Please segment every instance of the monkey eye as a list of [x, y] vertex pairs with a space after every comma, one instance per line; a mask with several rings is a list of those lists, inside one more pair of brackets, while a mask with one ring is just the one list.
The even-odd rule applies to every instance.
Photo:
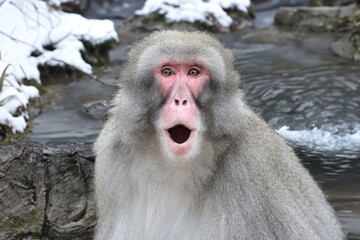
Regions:
[[169, 76], [173, 74], [173, 71], [169, 68], [164, 68], [162, 71], [162, 75], [165, 76]]
[[200, 73], [200, 71], [196, 70], [198, 69], [193, 68], [189, 70], [188, 75], [189, 75], [194, 77], [199, 75]]

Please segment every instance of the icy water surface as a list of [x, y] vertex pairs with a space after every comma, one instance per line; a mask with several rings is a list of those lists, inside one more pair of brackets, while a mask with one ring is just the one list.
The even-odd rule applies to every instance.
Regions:
[[[326, 193], [335, 209], [345, 229], [349, 234], [347, 239], [360, 239], [360, 68], [359, 64], [333, 56], [330, 51], [311, 51], [292, 45], [284, 45], [280, 46], [259, 44], [244, 44], [237, 41], [237, 36], [225, 35], [220, 37], [222, 41], [233, 49], [237, 59], [236, 66], [242, 74], [242, 83], [241, 87], [246, 93], [246, 100], [258, 114], [262, 116], [279, 134], [288, 139], [290, 144], [294, 146], [299, 156]], [[43, 143], [52, 142], [91, 141], [95, 140], [103, 124], [101, 120], [92, 119], [81, 112], [82, 104], [96, 100], [110, 99], [117, 87], [108, 87], [86, 76], [77, 81], [66, 85], [50, 86], [59, 96], [52, 105], [48, 106], [41, 115], [34, 120], [30, 140]], [[121, 46], [111, 53], [114, 65], [105, 69], [99, 76], [100, 80], [106, 81], [116, 77], [128, 46]]]

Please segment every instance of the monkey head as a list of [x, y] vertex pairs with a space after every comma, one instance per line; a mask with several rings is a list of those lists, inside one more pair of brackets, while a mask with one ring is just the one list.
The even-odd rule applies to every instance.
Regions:
[[[185, 33], [174, 31], [163, 31], [151, 35], [139, 43], [129, 52], [126, 66], [122, 72], [120, 80], [120, 92], [124, 94], [129, 98], [134, 99], [134, 104], [128, 106], [132, 122], [142, 122], [134, 128], [130, 127], [131, 131], [127, 138], [134, 138], [133, 144], [145, 143], [140, 148], [144, 149], [148, 148], [150, 142], [160, 145], [156, 149], [161, 151], [166, 159], [177, 164], [189, 163], [203, 154], [205, 149], [212, 148], [213, 141], [206, 141], [207, 137], [211, 132], [215, 123], [213, 117], [219, 101], [224, 101], [224, 95], [230, 99], [237, 91], [240, 79], [233, 67], [234, 56], [216, 40], [204, 33]], [[123, 99], [113, 105], [124, 106]]]

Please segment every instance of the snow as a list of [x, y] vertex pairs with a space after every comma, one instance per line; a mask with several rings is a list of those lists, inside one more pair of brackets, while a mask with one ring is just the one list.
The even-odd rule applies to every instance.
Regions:
[[167, 22], [179, 22], [181, 21], [194, 23], [195, 21], [199, 21], [211, 26], [214, 24], [207, 18], [212, 15], [220, 25], [224, 27], [228, 27], [231, 25], [232, 21], [231, 17], [227, 15], [225, 9], [237, 9], [246, 13], [248, 8], [251, 5], [250, 0], [210, 0], [206, 1], [200, 0], [147, 0], [144, 5], [142, 9], [136, 11], [135, 14], [140, 15], [148, 15], [157, 11], [164, 16]]
[[[0, 0], [0, 22], [5, 23], [0, 25], [0, 77], [7, 66], [6, 75], [0, 95], [0, 123], [8, 125], [15, 131], [22, 132], [26, 126], [25, 120], [27, 116], [26, 110], [21, 116], [13, 117], [17, 109], [22, 106], [25, 109], [30, 98], [38, 97], [39, 93], [36, 88], [22, 84], [22, 79], [34, 79], [39, 83], [41, 83], [38, 65], [62, 66], [69, 65], [91, 75], [92, 67], [82, 59], [80, 51], [85, 49], [81, 40], [88, 41], [95, 45], [108, 40], [118, 40], [117, 35], [115, 31], [113, 22], [106, 20], [89, 20], [77, 14], [66, 13], [52, 8], [44, 1], [38, 0]], [[67, 0], [50, 0], [50, 4], [59, 5]], [[55, 50], [46, 50], [45, 46], [52, 46]], [[36, 51], [36, 55], [31, 56]]]
[[9, 126], [12, 130], [14, 134], [16, 131], [21, 132], [23, 132], [26, 127], [26, 122], [24, 116], [20, 116], [16, 117], [13, 116], [5, 109], [1, 107], [0, 108], [0, 124], [3, 124]]
[[[91, 73], [91, 66], [84, 61], [81, 57], [80, 52], [84, 47], [80, 40], [87, 40], [94, 44], [98, 44], [111, 39], [117, 40], [117, 36], [112, 22], [108, 20], [88, 20], [77, 14], [72, 14], [52, 9], [43, 1], [37, 0], [4, 0], [0, 8], [0, 21], [8, 23], [0, 25], [0, 41], [1, 61], [12, 64], [15, 68], [14, 73], [18, 79], [36, 79], [40, 84], [40, 76], [37, 67], [39, 64], [60, 65], [68, 64], [73, 66], [86, 73]], [[30, 57], [31, 53], [36, 50], [42, 54], [38, 57]], [[47, 50], [43, 47], [51, 45], [56, 48], [54, 51]]]
[[73, 2], [77, 0], [50, 0], [50, 3], [56, 5], [54, 6], [58, 6], [58, 7], [63, 3]]

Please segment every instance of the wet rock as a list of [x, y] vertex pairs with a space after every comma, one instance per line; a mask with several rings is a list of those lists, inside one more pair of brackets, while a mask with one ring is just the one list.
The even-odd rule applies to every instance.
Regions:
[[300, 7], [283, 7], [279, 8], [277, 13], [275, 17], [274, 24], [279, 27], [296, 30], [309, 31], [323, 32], [334, 31], [347, 31], [350, 27], [350, 17], [352, 12], [354, 8], [354, 5], [348, 5], [350, 6], [320, 7], [308, 7], [304, 6]]
[[332, 44], [332, 48], [335, 53], [340, 56], [346, 58], [352, 58], [355, 51], [355, 48], [353, 44], [350, 40], [350, 36], [346, 36], [344, 37]]
[[357, 4], [352, 13], [351, 18], [351, 28], [352, 26], [351, 32], [344, 37], [339, 40], [332, 45], [332, 48], [335, 53], [340, 56], [343, 57], [355, 60], [360, 60], [360, 3], [358, 4]]
[[296, 41], [296, 40], [300, 36], [293, 31], [284, 31], [273, 25], [270, 26], [265, 28], [255, 30], [241, 37], [239, 41], [249, 43], [272, 44], [284, 44], [288, 42]]
[[102, 119], [102, 120], [106, 119], [108, 114], [108, 110], [110, 109], [110, 105], [111, 105], [110, 101], [95, 101], [86, 104], [85, 103], [82, 109], [83, 112], [87, 115], [93, 118], [98, 119]]
[[295, 43], [300, 45], [309, 50], [316, 52], [327, 52], [331, 51], [342, 57], [356, 60], [360, 60], [360, 4], [337, 7], [287, 7], [279, 8], [275, 18], [274, 24], [268, 27], [262, 29], [258, 29], [247, 34], [241, 37], [240, 41], [248, 43], [263, 43], [278, 44]]
[[310, 0], [308, 4], [310, 6], [343, 6], [355, 3], [357, 1], [355, 0]]
[[350, 39], [353, 44], [355, 48], [353, 59], [358, 60], [360, 60], [360, 3], [359, 0], [352, 14], [351, 20], [352, 24], [352, 31], [350, 35]]
[[94, 157], [92, 153], [92, 144], [67, 144], [46, 146], [26, 143], [17, 143], [0, 146], [0, 210], [0, 239], [91, 239], [95, 222], [95, 204], [93, 196], [93, 169]]
[[349, 31], [350, 27], [351, 14], [355, 6], [351, 4], [350, 6], [340, 7], [282, 7], [278, 9], [274, 20], [274, 24], [265, 28], [253, 31], [241, 37], [241, 41], [246, 42], [281, 44], [292, 42], [301, 43], [310, 38], [324, 38], [323, 37], [331, 39], [335, 38], [339, 39], [343, 35], [343, 31]]
[[277, 45], [290, 44], [294, 44], [298, 45], [307, 50], [318, 53], [331, 54], [332, 50], [331, 48], [333, 43], [344, 35], [341, 33], [333, 33], [313, 32], [309, 32], [290, 30], [277, 27], [277, 26], [272, 25], [262, 29], [258, 29], [252, 32], [241, 37], [239, 41], [246, 43], [250, 43], [273, 44]]

